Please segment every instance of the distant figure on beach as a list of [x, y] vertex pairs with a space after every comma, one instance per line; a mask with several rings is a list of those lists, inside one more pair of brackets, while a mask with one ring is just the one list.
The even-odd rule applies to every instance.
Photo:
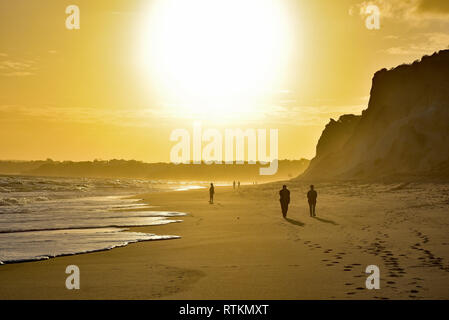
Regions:
[[235, 191], [236, 187], [236, 183], [234, 179], [233, 184], [233, 188]]
[[279, 192], [280, 197], [280, 201], [282, 213], [284, 218], [286, 218], [290, 201], [290, 191], [288, 190], [286, 185], [283, 185], [283, 189]]
[[214, 190], [214, 186], [212, 182], [209, 190], [210, 195], [210, 199], [209, 203], [212, 204], [213, 204], [213, 199], [215, 191]]
[[312, 217], [316, 216], [315, 211], [317, 195], [317, 193], [314, 189], [314, 185], [312, 185], [311, 184], [310, 189], [307, 194], [308, 202], [309, 203], [310, 215]]
[[238, 181], [238, 190], [240, 187], [240, 181]]

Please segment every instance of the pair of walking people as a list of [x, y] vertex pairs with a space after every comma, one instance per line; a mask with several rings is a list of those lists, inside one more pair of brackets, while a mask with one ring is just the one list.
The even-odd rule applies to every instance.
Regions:
[[[283, 189], [279, 192], [280, 197], [280, 201], [282, 213], [284, 218], [286, 218], [288, 210], [288, 207], [290, 203], [290, 191], [288, 190], [286, 185], [283, 185]], [[317, 197], [317, 193], [313, 185], [311, 185], [307, 195], [309, 206], [310, 214], [311, 218], [316, 216], [315, 211]]]

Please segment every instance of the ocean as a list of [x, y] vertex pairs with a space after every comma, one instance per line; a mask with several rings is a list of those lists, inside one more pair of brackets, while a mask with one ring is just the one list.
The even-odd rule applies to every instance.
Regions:
[[174, 239], [180, 237], [175, 235], [162, 235], [129, 231], [128, 227], [157, 225], [181, 222], [177, 217], [185, 216], [185, 213], [160, 211], [138, 199], [130, 199], [132, 195], [170, 190], [182, 190], [201, 187], [195, 184], [131, 179], [58, 178], [50, 177], [0, 176], [0, 264], [47, 259], [58, 256], [77, 254], [110, 249], [141, 241]]

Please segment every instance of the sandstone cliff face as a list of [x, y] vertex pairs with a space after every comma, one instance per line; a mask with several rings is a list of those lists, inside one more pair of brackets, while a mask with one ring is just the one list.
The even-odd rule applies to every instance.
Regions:
[[332, 120], [325, 128], [317, 146], [317, 152], [308, 169], [300, 178], [309, 180], [352, 179], [376, 179], [425, 177], [449, 179], [449, 50], [445, 50], [426, 57], [410, 65], [403, 65], [390, 70], [383, 69], [374, 75], [368, 108], [359, 116], [344, 115], [337, 121]]

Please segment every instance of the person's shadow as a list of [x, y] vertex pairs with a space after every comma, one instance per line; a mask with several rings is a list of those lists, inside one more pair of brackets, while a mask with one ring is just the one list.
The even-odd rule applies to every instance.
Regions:
[[305, 224], [300, 221], [299, 221], [285, 217], [284, 218], [285, 220], [290, 223], [294, 225], [303, 227]]
[[321, 218], [320, 218], [316, 216], [313, 217], [313, 218], [324, 223], [328, 223], [333, 225], [337, 225], [339, 224], [334, 221]]

